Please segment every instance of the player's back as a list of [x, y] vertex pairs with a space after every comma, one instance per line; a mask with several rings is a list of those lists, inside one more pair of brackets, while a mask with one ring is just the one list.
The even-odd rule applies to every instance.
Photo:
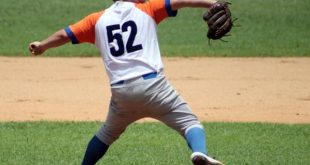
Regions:
[[96, 44], [101, 51], [107, 71], [112, 83], [122, 80], [124, 80], [139, 76], [148, 73], [161, 70], [163, 66], [162, 66], [157, 38], [156, 29], [157, 24], [154, 18], [152, 18], [152, 13], [147, 13], [150, 6], [142, 4], [137, 4], [129, 2], [115, 2], [112, 6], [105, 10], [103, 14], [96, 24]]
[[137, 77], [149, 73], [162, 71], [163, 65], [161, 59], [156, 30], [157, 24], [167, 17], [176, 15], [177, 11], [172, 11], [169, 0], [149, 0], [143, 3], [138, 3], [119, 1], [116, 2], [107, 9], [103, 11], [90, 14], [80, 21], [66, 28], [65, 30], [68, 36], [74, 44], [86, 42], [91, 43], [95, 43], [100, 50], [111, 84], [121, 81]]

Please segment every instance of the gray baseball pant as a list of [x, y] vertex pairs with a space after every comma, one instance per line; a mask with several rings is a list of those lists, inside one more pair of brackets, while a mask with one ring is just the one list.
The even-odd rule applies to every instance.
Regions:
[[111, 145], [123, 133], [128, 125], [144, 117], [148, 117], [156, 119], [164, 123], [184, 136], [187, 130], [193, 127], [202, 127], [196, 116], [192, 112], [188, 105], [180, 96], [175, 89], [173, 89], [161, 71], [155, 78], [145, 79], [142, 77], [135, 78], [125, 81], [121, 84], [111, 85], [111, 90], [112, 94], [110, 102], [109, 111], [107, 118], [105, 122], [96, 134], [96, 135], [104, 144]]

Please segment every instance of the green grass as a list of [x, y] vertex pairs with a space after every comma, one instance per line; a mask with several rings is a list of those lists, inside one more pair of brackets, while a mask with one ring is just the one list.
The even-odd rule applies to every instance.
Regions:
[[[162, 54], [168, 56], [257, 56], [310, 56], [310, 31], [309, 33], [310, 21], [309, 2], [304, 0], [258, 0], [254, 1], [246, 0], [232, 0], [232, 7], [233, 17], [239, 18], [236, 24], [240, 24], [241, 27], [232, 28], [231, 37], [224, 38], [229, 42], [212, 41], [210, 46], [206, 37], [207, 29], [206, 25], [202, 20], [203, 9], [184, 9], [180, 10], [177, 18], [172, 18], [159, 25], [159, 35]], [[43, 39], [57, 30], [75, 22], [94, 11], [98, 11], [109, 6], [113, 0], [106, 1], [98, 0], [85, 1], [81, 0], [69, 0], [65, 1], [59, 0], [48, 1], [44, 0], [0, 0], [1, 5], [0, 9], [0, 55], [7, 55], [11, 56], [20, 55], [24, 56], [29, 54], [27, 48], [29, 42]], [[69, 45], [47, 52], [46, 56], [98, 56], [99, 54], [95, 46], [87, 44], [76, 46]]]
[[[82, 18], [92, 12], [99, 11], [103, 8], [105, 8], [113, 1], [106, 2], [108, 1], [96, 0], [87, 1], [83, 0], [67, 0], [65, 1], [59, 0], [0, 0], [1, 5], [0, 16], [0, 54], [13, 56], [18, 55], [29, 55], [28, 50], [28, 44], [33, 41], [44, 39], [58, 30], [66, 27], [69, 25], [74, 23]], [[89, 56], [98, 55], [98, 52], [95, 46], [85, 44], [73, 47], [72, 45], [68, 44], [68, 45], [48, 52], [47, 55], [51, 56], [55, 55], [72, 56]]]
[[[227, 164], [236, 165], [244, 165], [248, 164], [255, 165], [276, 164], [293, 165], [304, 165], [310, 163], [310, 125], [296, 125], [249, 123], [204, 123], [207, 130], [207, 135], [209, 147], [209, 152]], [[0, 125], [0, 164], [62, 164], [66, 165], [71, 164], [79, 164], [83, 156], [86, 145], [101, 124], [97, 122], [2, 122]], [[97, 164], [124, 165], [191, 165], [189, 158], [190, 152], [182, 138], [177, 134], [162, 124], [158, 123], [146, 123], [144, 124], [135, 124], [131, 125], [118, 141], [114, 143], [104, 158]]]
[[[205, 39], [206, 27], [201, 21], [201, 16], [204, 10], [192, 10], [188, 9], [180, 11], [179, 19], [175, 19], [167, 22], [165, 26], [170, 26], [170, 29], [174, 29], [169, 36], [161, 38], [163, 51], [170, 55], [175, 55], [182, 54], [187, 56], [192, 54], [196, 55], [221, 56], [310, 56], [310, 34], [309, 30], [310, 24], [310, 19], [304, 19], [310, 16], [308, 10], [310, 6], [309, 2], [301, 0], [284, 0], [280, 1], [274, 0], [258, 0], [254, 1], [244, 0], [232, 0], [232, 7], [233, 16], [240, 19], [235, 23], [242, 26], [233, 28], [231, 34], [233, 35], [224, 39], [228, 41], [227, 43], [219, 42], [212, 42], [210, 47]], [[168, 33], [169, 29], [161, 28], [160, 34]], [[177, 36], [177, 39], [170, 36]]]

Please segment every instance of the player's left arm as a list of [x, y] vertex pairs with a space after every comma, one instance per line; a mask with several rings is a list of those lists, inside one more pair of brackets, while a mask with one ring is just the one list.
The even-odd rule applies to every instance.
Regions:
[[58, 47], [63, 45], [69, 42], [70, 40], [70, 39], [66, 33], [63, 29], [56, 32], [47, 38], [41, 41], [36, 41], [29, 44], [29, 51], [34, 55], [39, 55], [43, 53], [47, 50], [51, 48]]
[[204, 8], [208, 8], [212, 6], [212, 5], [218, 1], [215, 0], [170, 0], [170, 3], [172, 10], [177, 10], [181, 8], [188, 7], [193, 7]]

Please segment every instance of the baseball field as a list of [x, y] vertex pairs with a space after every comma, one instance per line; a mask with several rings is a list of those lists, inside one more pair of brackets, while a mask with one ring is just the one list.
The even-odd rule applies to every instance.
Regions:
[[[206, 37], [207, 27], [202, 20], [203, 9], [188, 9], [180, 10], [177, 17], [168, 19], [158, 27], [159, 37], [165, 70], [168, 79], [187, 102], [206, 128], [208, 146], [210, 153], [228, 165], [262, 165], [269, 164], [306, 165], [310, 163], [310, 34], [308, 30], [310, 26], [310, 3], [304, 0], [260, 1], [232, 0], [233, 16], [239, 18], [230, 36], [224, 39], [229, 42], [213, 41], [209, 44]], [[60, 0], [47, 1], [39, 0], [34, 1], [0, 0], [0, 113], [0, 165], [51, 164], [80, 164], [88, 142], [104, 121], [107, 113], [110, 94], [108, 79], [98, 52], [95, 46], [88, 44], [73, 46], [69, 44], [61, 48], [54, 49], [39, 57], [31, 57], [28, 51], [28, 44], [33, 41], [43, 39], [57, 30], [75, 22], [90, 13], [107, 7], [113, 2], [97, 0], [88, 1]], [[116, 143], [108, 151], [105, 157], [97, 164], [124, 165], [191, 165], [189, 157], [190, 151], [182, 138], [176, 133], [163, 124], [151, 119], [143, 119], [129, 127]]]

